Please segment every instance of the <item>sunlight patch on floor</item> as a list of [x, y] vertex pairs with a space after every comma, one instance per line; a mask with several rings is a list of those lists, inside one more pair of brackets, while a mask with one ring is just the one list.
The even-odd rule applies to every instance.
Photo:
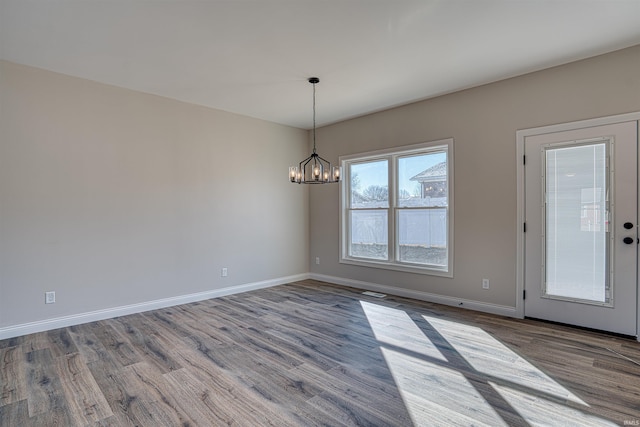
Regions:
[[507, 425], [491, 406], [469, 382], [461, 373], [400, 352], [381, 347], [382, 352], [404, 402], [415, 425], [449, 425], [453, 426], [470, 425], [503, 426]]
[[447, 361], [445, 357], [430, 340], [426, 337], [422, 331], [404, 311], [362, 301], [360, 301], [376, 339], [382, 343], [400, 347], [406, 350], [414, 352], [443, 361]]
[[585, 414], [579, 410], [513, 389], [490, 382], [491, 386], [500, 393], [500, 394], [526, 421], [530, 426], [549, 426], [550, 420], [553, 420], [553, 425], [560, 425], [588, 427], [617, 426], [617, 424], [593, 415]]
[[[376, 338], [380, 343], [380, 349], [413, 422], [417, 425], [485, 425], [492, 426], [507, 425], [512, 416], [532, 425], [558, 425], [610, 426], [616, 425], [599, 417], [583, 413], [576, 405], [588, 407], [588, 404], [485, 331], [478, 327], [426, 315], [421, 316], [433, 328], [423, 331], [405, 311], [369, 302], [359, 301]], [[430, 339], [434, 335], [451, 349], [446, 351], [449, 361]], [[498, 409], [504, 409], [508, 415], [505, 419]]]
[[587, 406], [585, 402], [572, 393], [480, 328], [429, 316], [423, 316], [455, 349], [474, 369], [491, 377], [497, 378], [513, 384], [518, 384], [542, 394], [547, 394], [557, 398], [564, 399]]

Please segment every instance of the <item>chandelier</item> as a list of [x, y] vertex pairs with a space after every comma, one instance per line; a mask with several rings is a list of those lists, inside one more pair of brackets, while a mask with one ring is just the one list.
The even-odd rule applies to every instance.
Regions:
[[341, 168], [337, 166], [332, 167], [330, 162], [318, 155], [316, 151], [316, 89], [315, 85], [319, 82], [319, 78], [315, 77], [311, 77], [307, 80], [313, 85], [313, 128], [312, 132], [313, 138], [313, 151], [311, 155], [300, 162], [298, 166], [293, 166], [289, 167], [289, 178], [291, 183], [306, 184], [317, 184], [336, 183], [341, 181]]

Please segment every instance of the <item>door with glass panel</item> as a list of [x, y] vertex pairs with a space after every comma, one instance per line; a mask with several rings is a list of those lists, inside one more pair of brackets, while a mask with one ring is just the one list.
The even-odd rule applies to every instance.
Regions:
[[526, 222], [525, 245], [525, 316], [554, 321], [630, 335], [636, 335], [638, 234], [637, 167], [637, 121], [525, 137], [525, 210]]

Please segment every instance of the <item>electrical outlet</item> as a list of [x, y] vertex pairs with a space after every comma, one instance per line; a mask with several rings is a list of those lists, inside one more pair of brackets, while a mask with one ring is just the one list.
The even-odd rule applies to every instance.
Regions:
[[482, 288], [485, 289], [489, 289], [489, 279], [482, 279]]
[[320, 263], [320, 257], [316, 257], [315, 260], [316, 265], [319, 265]]
[[47, 291], [49, 292], [45, 292], [45, 304], [50, 304], [55, 303], [55, 291]]
[[221, 277], [227, 277], [228, 275], [228, 269], [226, 268], [222, 268], [221, 273]]

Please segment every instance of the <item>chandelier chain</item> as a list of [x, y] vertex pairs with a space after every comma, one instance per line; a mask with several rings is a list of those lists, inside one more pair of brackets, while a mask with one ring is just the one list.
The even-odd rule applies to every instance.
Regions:
[[316, 83], [313, 83], [313, 153], [316, 153]]

